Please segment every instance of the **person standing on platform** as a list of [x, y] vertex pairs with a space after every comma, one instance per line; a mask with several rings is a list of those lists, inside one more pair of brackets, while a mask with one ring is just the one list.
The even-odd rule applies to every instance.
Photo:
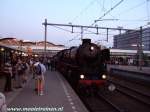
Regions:
[[40, 62], [36, 62], [34, 65], [34, 71], [36, 75], [36, 80], [35, 78], [36, 82], [36, 88], [38, 95], [43, 95], [44, 89], [45, 80], [44, 79], [44, 75], [46, 71], [46, 69], [45, 65]]
[[27, 81], [27, 77], [29, 69], [28, 65], [25, 59], [22, 61], [22, 68], [23, 74], [22, 81], [24, 85]]
[[48, 70], [50, 70], [51, 61], [49, 57], [47, 61]]
[[33, 80], [35, 77], [33, 69], [34, 61], [32, 58], [31, 58], [29, 62], [30, 70], [30, 72], [33, 76]]
[[4, 68], [4, 73], [6, 76], [6, 81], [4, 90], [5, 92], [9, 92], [12, 91], [12, 83], [11, 79], [12, 75], [12, 69], [10, 61], [9, 61], [5, 63]]
[[16, 89], [17, 87], [17, 89], [22, 88], [22, 84], [23, 74], [24, 72], [22, 68], [23, 64], [22, 65], [22, 61], [19, 57], [17, 64], [16, 65], [16, 71], [17, 75], [16, 73], [17, 85]]

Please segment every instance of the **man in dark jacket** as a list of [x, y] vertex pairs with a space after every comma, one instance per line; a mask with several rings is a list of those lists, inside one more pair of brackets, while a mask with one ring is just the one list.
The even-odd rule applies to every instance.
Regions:
[[6, 79], [6, 81], [4, 90], [5, 92], [9, 92], [12, 91], [11, 76], [12, 78], [12, 68], [10, 62], [6, 62], [4, 66], [4, 71], [3, 69]]

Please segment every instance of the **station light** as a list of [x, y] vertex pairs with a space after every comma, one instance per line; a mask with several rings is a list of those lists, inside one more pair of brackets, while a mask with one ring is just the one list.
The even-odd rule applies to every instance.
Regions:
[[26, 53], [22, 53], [22, 56], [28, 56], [28, 54]]
[[33, 56], [38, 57], [38, 55], [36, 54]]
[[2, 52], [6, 49], [2, 48], [0, 49]]

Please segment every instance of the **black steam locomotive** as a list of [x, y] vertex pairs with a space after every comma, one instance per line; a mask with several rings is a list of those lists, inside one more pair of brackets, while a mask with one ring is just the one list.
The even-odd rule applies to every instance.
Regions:
[[107, 76], [106, 64], [110, 59], [110, 54], [109, 49], [102, 49], [101, 46], [96, 45], [96, 44], [93, 43], [92, 44], [90, 39], [83, 39], [82, 41], [82, 45], [81, 45], [78, 47], [71, 47], [70, 49], [66, 49], [62, 51], [61, 51], [56, 55], [52, 58], [56, 61], [55, 62], [57, 70], [61, 72], [71, 84], [74, 88], [82, 88], [95, 87], [99, 87], [105, 84]]

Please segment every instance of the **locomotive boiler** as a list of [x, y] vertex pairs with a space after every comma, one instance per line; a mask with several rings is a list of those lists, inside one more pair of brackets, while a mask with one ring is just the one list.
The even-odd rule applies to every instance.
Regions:
[[109, 49], [102, 49], [102, 47], [97, 45], [93, 43], [92, 44], [90, 39], [84, 39], [83, 38], [82, 43], [79, 47], [71, 47], [70, 49], [66, 49], [62, 51], [61, 51], [54, 57], [57, 61], [56, 62], [56, 66], [59, 72], [60, 71], [62, 73], [71, 84], [73, 87], [77, 88], [82, 88], [95, 87], [99, 87], [105, 84], [107, 76], [107, 74], [106, 65], [110, 58], [110, 54]]

